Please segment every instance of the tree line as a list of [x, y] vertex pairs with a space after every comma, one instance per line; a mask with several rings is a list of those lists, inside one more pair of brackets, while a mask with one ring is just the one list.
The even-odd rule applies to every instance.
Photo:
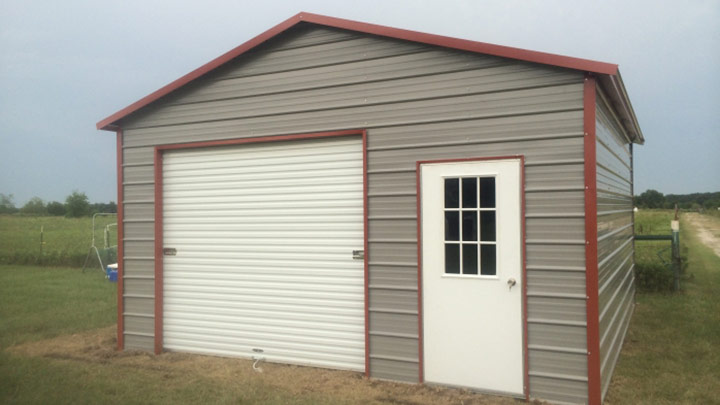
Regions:
[[669, 194], [665, 195], [657, 190], [650, 189], [637, 196], [634, 197], [634, 205], [639, 208], [662, 208], [669, 209], [674, 208], [676, 204], [681, 209], [687, 209], [696, 210], [703, 209], [716, 210], [720, 205], [720, 192], [693, 193], [689, 194]]
[[90, 203], [87, 196], [84, 192], [74, 191], [66, 198], [64, 203], [56, 201], [46, 202], [38, 197], [31, 198], [26, 204], [19, 208], [15, 206], [13, 195], [0, 193], [0, 214], [13, 214], [43, 216], [47, 215], [52, 216], [62, 216], [74, 218], [93, 215], [95, 213], [117, 213], [117, 205], [115, 202], [103, 203]]

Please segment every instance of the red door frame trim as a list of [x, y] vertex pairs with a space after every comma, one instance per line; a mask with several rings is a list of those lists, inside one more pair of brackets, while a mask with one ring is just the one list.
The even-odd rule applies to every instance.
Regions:
[[117, 280], [117, 350], [124, 350], [124, 300], [123, 296], [124, 286], [124, 236], [123, 213], [124, 209], [123, 200], [123, 170], [122, 129], [116, 129], [116, 148], [117, 180], [117, 237], [118, 241], [117, 254], [118, 271]]
[[523, 356], [524, 360], [523, 371], [523, 388], [525, 399], [529, 401], [529, 369], [527, 319], [527, 271], [526, 248], [525, 191], [525, 155], [506, 155], [504, 156], [480, 157], [453, 159], [425, 160], [416, 162], [416, 193], [417, 237], [417, 252], [418, 268], [417, 272], [418, 284], [418, 299], [419, 369], [419, 382], [423, 384], [424, 380], [423, 314], [422, 309], [422, 263], [421, 184], [421, 164], [453, 163], [481, 161], [520, 160], [521, 229], [522, 279], [522, 300]]
[[596, 144], [596, 79], [594, 75], [587, 73], [584, 80], [583, 102], [584, 114], [583, 122], [584, 128], [584, 171], [585, 193], [585, 231], [586, 247], [585, 251], [586, 269], [586, 299], [588, 378], [588, 400], [590, 405], [601, 404], [601, 381], [599, 315], [598, 235], [597, 226], [597, 179]]
[[162, 160], [164, 152], [170, 150], [204, 148], [227, 146], [233, 146], [254, 143], [263, 143], [346, 136], [361, 136], [362, 142], [363, 176], [363, 221], [364, 227], [363, 244], [365, 253], [364, 258], [364, 296], [365, 332], [365, 375], [369, 377], [369, 267], [368, 218], [367, 131], [363, 129], [348, 130], [261, 137], [249, 138], [238, 138], [225, 140], [194, 142], [177, 144], [159, 145], [154, 147], [155, 211], [155, 338], [154, 345], [156, 355], [163, 351], [163, 311], [163, 206], [162, 183]]

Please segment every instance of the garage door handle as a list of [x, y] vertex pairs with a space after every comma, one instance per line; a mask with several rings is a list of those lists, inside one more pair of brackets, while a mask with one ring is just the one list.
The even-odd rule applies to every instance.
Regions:
[[353, 250], [352, 253], [353, 259], [359, 260], [363, 260], [364, 258], [364, 250]]

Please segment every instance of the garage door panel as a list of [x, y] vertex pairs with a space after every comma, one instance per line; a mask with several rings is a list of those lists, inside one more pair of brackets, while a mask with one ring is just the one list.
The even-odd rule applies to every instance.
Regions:
[[284, 197], [293, 196], [297, 194], [309, 194], [314, 195], [319, 194], [326, 199], [330, 199], [337, 193], [362, 191], [362, 183], [349, 183], [341, 179], [336, 182], [322, 182], [318, 184], [309, 184], [305, 185], [296, 183], [297, 182], [277, 185], [272, 183], [268, 184], [264, 183], [251, 186], [246, 186], [241, 184], [237, 185], [225, 182], [217, 182], [215, 185], [211, 184], [203, 184], [203, 186], [216, 187], [211, 190], [202, 187], [192, 188], [183, 186], [173, 190], [173, 184], [169, 184], [166, 192], [164, 191], [165, 198], [194, 197], [200, 196], [203, 197], [242, 196], [246, 197], [255, 195], [264, 197], [275, 195], [279, 195]]
[[163, 157], [163, 247], [175, 249], [174, 254], [163, 257], [163, 345], [169, 350], [243, 357], [260, 356], [266, 360], [363, 371], [365, 354], [364, 261], [353, 259], [352, 251], [362, 249], [364, 244], [363, 213], [363, 154], [361, 140], [355, 136], [314, 140], [281, 142], [166, 152]]
[[231, 330], [219, 331], [210, 338], [205, 338], [203, 330], [195, 329], [183, 326], [178, 329], [176, 340], [181, 341], [198, 340], [202, 339], [207, 345], [218, 344], [231, 344], [253, 348], [264, 346], [272, 342], [275, 351], [296, 351], [309, 357], [318, 352], [323, 352], [324, 355], [344, 356], [346, 361], [353, 361], [353, 358], [364, 351], [364, 345], [358, 344], [351, 339], [346, 340], [343, 345], [336, 345], [339, 339], [334, 337], [324, 339], [318, 338], [310, 338], [298, 335], [292, 342], [284, 340], [277, 340], [278, 331], [270, 331], [266, 333], [241, 330]]
[[[236, 262], [226, 264], [215, 264], [211, 270], [198, 270], [197, 266], [185, 263], [175, 265], [175, 273], [177, 277], [192, 278], [221, 277], [226, 280], [239, 279], [255, 279], [264, 280], [281, 278], [284, 280], [292, 280], [293, 277], [302, 277], [306, 278], [315, 277], [332, 277], [336, 282], [340, 282], [342, 278], [363, 278], [363, 274], [357, 274], [354, 267], [350, 266], [343, 267], [334, 265], [330, 268], [324, 268], [316, 267], [309, 269], [298, 267], [297, 263], [280, 267], [280, 266], [273, 268], [271, 275], [266, 268], [261, 267], [243, 266], [243, 273], [237, 271], [238, 267]], [[298, 272], [302, 272], [299, 276]]]
[[287, 312], [311, 311], [316, 308], [320, 311], [326, 313], [334, 313], [338, 310], [346, 309], [349, 313], [348, 315], [356, 314], [360, 305], [356, 302], [344, 300], [339, 300], [335, 298], [284, 296], [246, 295], [219, 296], [205, 293], [189, 292], [190, 293], [175, 294], [169, 297], [164, 297], [164, 304], [179, 306], [194, 306], [198, 311], [204, 308], [220, 311], [224, 308], [254, 308], [258, 307], [267, 308], [290, 307]]
[[[357, 189], [350, 192], [342, 192], [338, 191], [334, 192], [330, 195], [325, 195], [318, 193], [300, 193], [293, 195], [289, 200], [288, 195], [280, 193], [272, 193], [249, 195], [242, 195], [234, 194], [235, 198], [233, 202], [238, 204], [247, 203], [275, 204], [280, 203], [288, 203], [309, 202], [315, 204], [323, 204], [328, 200], [354, 200], [358, 193]], [[227, 204], [228, 200], [227, 196], [206, 195], [186, 197], [176, 204], [181, 207], [184, 204], [207, 204], [207, 209], [211, 209], [217, 204]], [[177, 209], [175, 206], [170, 209]]]
[[295, 184], [311, 185], [332, 183], [336, 184], [343, 181], [356, 181], [355, 173], [362, 167], [355, 163], [329, 167], [328, 163], [319, 164], [313, 162], [313, 168], [300, 169], [292, 172], [287, 172], [282, 166], [273, 171], [269, 171], [258, 168], [251, 171], [240, 167], [231, 167], [224, 169], [217, 169], [209, 181], [202, 181], [207, 176], [199, 175], [192, 175], [199, 170], [187, 171], [178, 170], [168, 173], [167, 179], [172, 181], [173, 186], [169, 191], [178, 190], [180, 186], [195, 189], [211, 189], [218, 183], [225, 183], [249, 188], [275, 186], [291, 186]]
[[232, 301], [222, 300], [202, 300], [182, 298], [174, 298], [170, 300], [173, 305], [182, 310], [187, 314], [216, 315], [233, 315], [246, 313], [254, 311], [263, 311], [267, 313], [276, 313], [288, 317], [303, 316], [309, 314], [318, 314], [327, 318], [337, 317], [357, 319], [357, 305], [351, 305], [335, 306], [331, 301], [309, 300], [300, 300], [296, 299], [288, 300], [279, 299], [275, 300], [254, 300], [250, 297], [246, 297], [249, 299]]
[[246, 201], [244, 202], [235, 200], [231, 202], [223, 201], [215, 202], [211, 203], [206, 201], [195, 203], [184, 201], [178, 201], [173, 206], [165, 207], [164, 214], [170, 216], [177, 212], [185, 211], [189, 212], [196, 211], [206, 211], [206, 215], [211, 215], [218, 211], [228, 210], [232, 212], [241, 212], [250, 215], [255, 212], [266, 213], [271, 210], [285, 213], [292, 214], [294, 210], [310, 210], [307, 212], [314, 212], [325, 209], [331, 210], [336, 209], [353, 209], [362, 208], [362, 202], [351, 199], [339, 199], [336, 194], [335, 199], [331, 199], [323, 202], [320, 208], [315, 200], [302, 200], [296, 199], [290, 200], [284, 199], [280, 199], [276, 201], [264, 201], [263, 205], [259, 207], [254, 201]]
[[181, 319], [175, 319], [167, 324], [167, 330], [176, 330], [180, 332], [188, 332], [193, 331], [199, 334], [206, 334], [209, 329], [213, 331], [213, 336], [221, 335], [234, 336], [252, 332], [262, 332], [266, 334], [263, 338], [283, 342], [296, 342], [298, 337], [317, 338], [324, 336], [324, 341], [320, 344], [331, 345], [346, 345], [340, 340], [348, 340], [357, 345], [358, 341], [354, 339], [355, 334], [364, 330], [362, 319], [357, 319], [355, 323], [333, 323], [329, 320], [323, 322], [304, 319], [289, 319], [285, 317], [264, 317], [262, 313], [251, 316], [246, 314], [227, 316], [188, 316]]
[[[313, 351], [290, 350], [283, 348], [279, 348], [274, 350], [264, 352], [260, 355], [265, 361], [274, 362], [299, 364], [330, 368], [357, 370], [363, 368], [363, 364], [358, 363], [354, 360], [358, 357], [358, 353], [343, 356]], [[217, 342], [220, 338], [212, 336], [211, 341], [206, 341], [204, 337], [200, 337], [197, 339], [181, 339], [177, 338], [170, 342], [177, 346], [177, 351], [235, 357], [247, 357], [236, 354], [235, 348], [239, 348], [246, 352], [251, 352], [255, 346], [251, 344], [242, 344], [231, 338], [223, 342]], [[202, 350], [197, 348], [202, 346]]]

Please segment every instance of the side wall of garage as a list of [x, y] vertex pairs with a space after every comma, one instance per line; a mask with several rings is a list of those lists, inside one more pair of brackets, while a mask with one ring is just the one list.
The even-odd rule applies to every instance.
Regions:
[[123, 120], [122, 140], [124, 209], [124, 339], [126, 348], [152, 350], [154, 326], [154, 217], [153, 149], [155, 145], [365, 128], [368, 132], [370, 335], [370, 372], [373, 377], [418, 382], [419, 363], [416, 194], [415, 161], [424, 160], [524, 154], [526, 161], [526, 195], [529, 379], [531, 397], [568, 402], [587, 402], [587, 364], [585, 286], [583, 147], [583, 72], [433, 47], [427, 45], [302, 24]]
[[632, 148], [615, 114], [602, 95], [602, 91], [598, 91], [596, 114], [597, 188], [599, 307], [601, 382], [603, 397], [608, 388], [614, 367], [617, 361], [630, 319], [634, 304], [633, 210], [632, 197]]

